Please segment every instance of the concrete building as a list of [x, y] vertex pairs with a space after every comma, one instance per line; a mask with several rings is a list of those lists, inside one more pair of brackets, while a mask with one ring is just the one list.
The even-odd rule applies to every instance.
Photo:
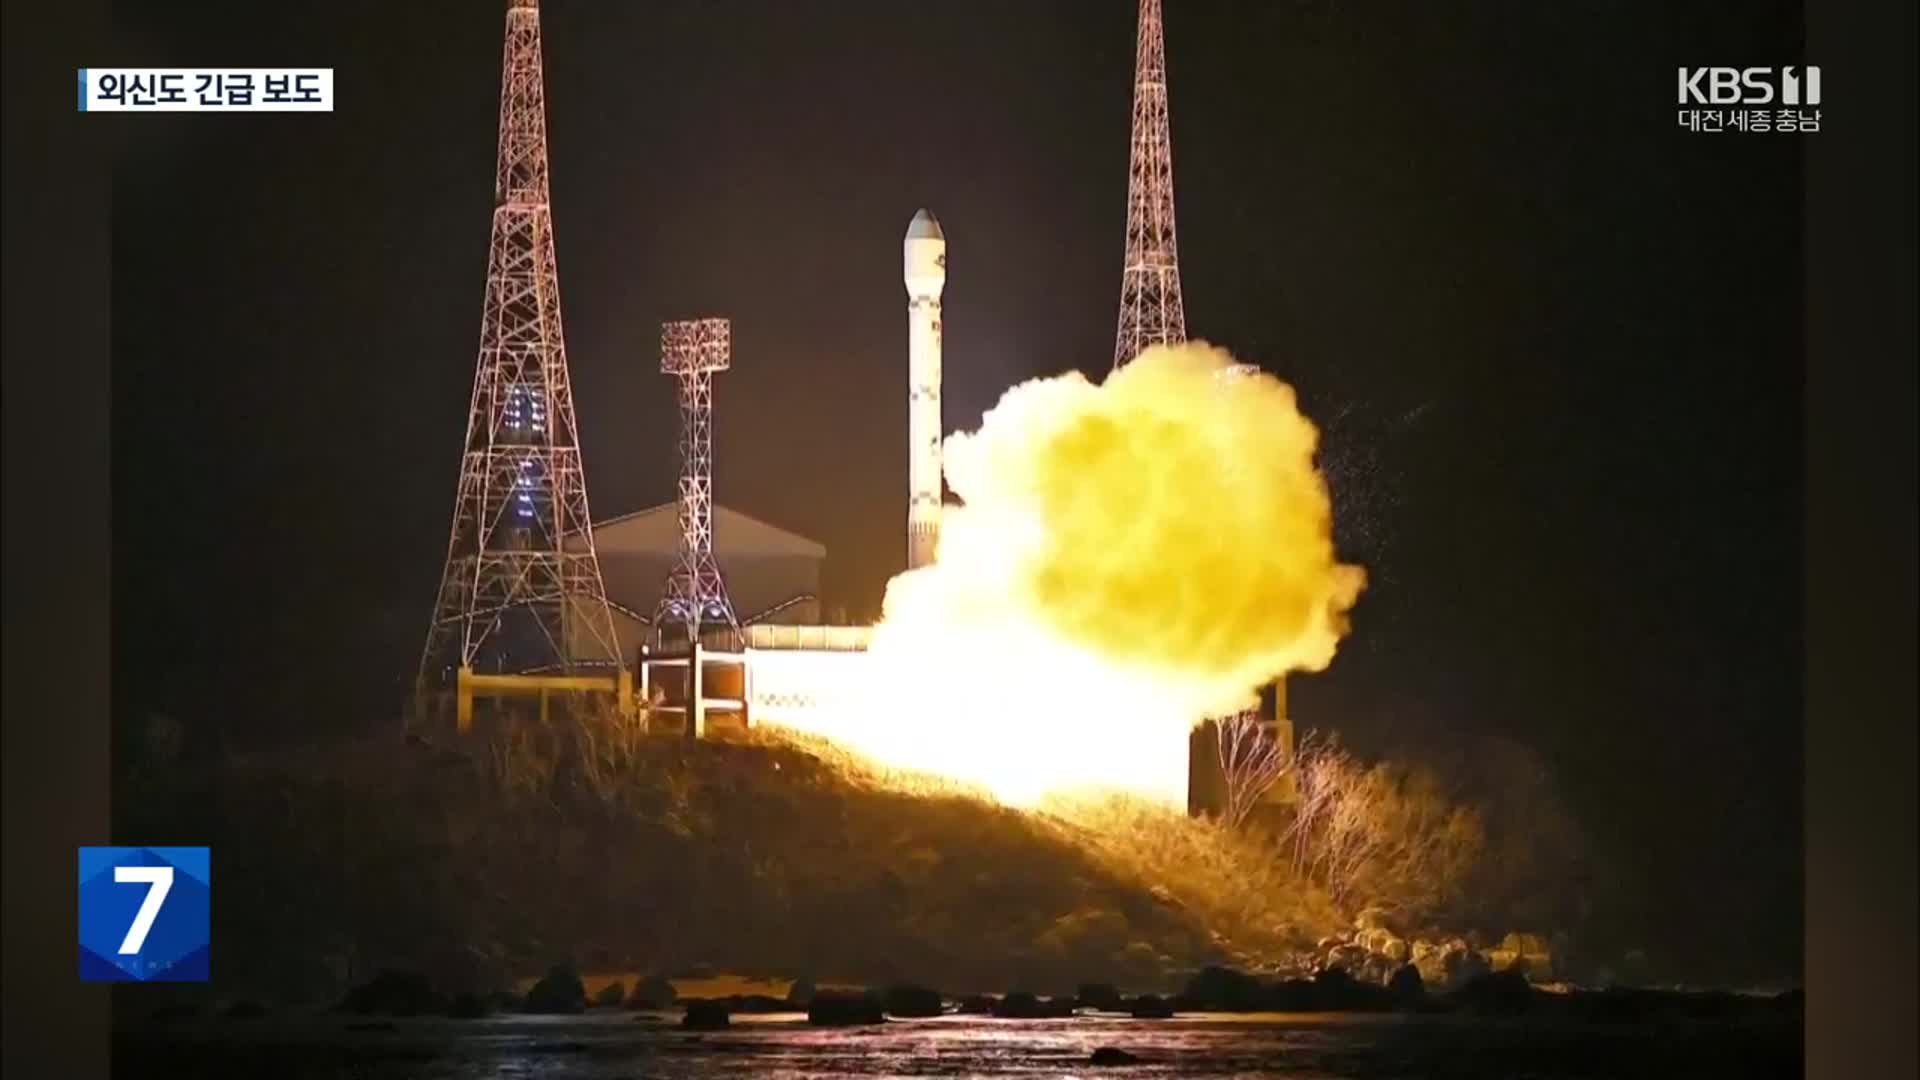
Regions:
[[[742, 624], [764, 621], [811, 624], [820, 622], [819, 582], [826, 549], [821, 543], [718, 504], [713, 507], [713, 550]], [[677, 501], [597, 522], [591, 530], [623, 657], [630, 663], [651, 631], [648, 623], [670, 571], [678, 563], [681, 538]]]

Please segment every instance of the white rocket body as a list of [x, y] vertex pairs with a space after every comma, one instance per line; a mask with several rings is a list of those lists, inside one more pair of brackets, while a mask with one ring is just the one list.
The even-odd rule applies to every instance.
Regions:
[[943, 492], [941, 450], [941, 300], [946, 274], [945, 237], [932, 213], [921, 208], [910, 223], [904, 242], [904, 281], [908, 295], [909, 333], [909, 459], [908, 568], [932, 564], [937, 550]]

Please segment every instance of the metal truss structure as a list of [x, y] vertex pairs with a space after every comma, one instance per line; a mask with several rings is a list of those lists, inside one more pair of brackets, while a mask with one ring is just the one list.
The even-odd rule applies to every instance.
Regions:
[[1122, 290], [1114, 364], [1116, 370], [1151, 345], [1185, 342], [1186, 332], [1177, 254], [1168, 102], [1161, 0], [1140, 0], [1138, 22], [1128, 190], [1127, 231]]
[[422, 687], [449, 685], [459, 668], [487, 674], [569, 671], [578, 666], [620, 666], [621, 659], [594, 545], [562, 330], [550, 207], [538, 0], [510, 0], [507, 10], [492, 239], [478, 358], [447, 558], [419, 672]]
[[713, 472], [711, 447], [714, 373], [730, 367], [730, 322], [724, 318], [663, 323], [661, 341], [661, 372], [678, 377], [681, 411], [679, 503], [678, 519], [681, 530], [680, 558], [668, 577], [652, 622], [657, 636], [663, 641], [668, 626], [685, 626], [688, 641], [700, 640], [702, 623], [719, 623], [736, 632], [740, 627], [712, 550], [712, 500]]

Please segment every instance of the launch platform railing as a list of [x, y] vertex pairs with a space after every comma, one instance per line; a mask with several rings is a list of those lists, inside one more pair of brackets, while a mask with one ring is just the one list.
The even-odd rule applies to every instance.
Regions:
[[870, 646], [873, 627], [860, 626], [754, 624], [742, 628], [746, 647], [750, 649], [777, 650], [864, 651]]

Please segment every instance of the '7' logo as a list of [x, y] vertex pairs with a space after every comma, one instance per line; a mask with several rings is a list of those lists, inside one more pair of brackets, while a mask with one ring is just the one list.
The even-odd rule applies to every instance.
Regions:
[[80, 978], [87, 981], [205, 981], [209, 976], [211, 913], [211, 857], [207, 847], [84, 847], [79, 849], [78, 957]]
[[118, 950], [119, 955], [138, 954], [148, 935], [173, 884], [173, 868], [169, 866], [116, 866], [114, 870], [114, 880], [118, 883], [144, 883], [149, 885], [149, 890], [134, 918]]

